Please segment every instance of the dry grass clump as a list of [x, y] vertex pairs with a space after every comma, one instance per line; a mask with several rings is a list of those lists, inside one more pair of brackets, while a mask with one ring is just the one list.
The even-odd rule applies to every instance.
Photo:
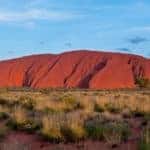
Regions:
[[44, 137], [45, 138], [51, 141], [58, 142], [62, 140], [63, 138], [60, 130], [61, 122], [64, 120], [60, 120], [61, 116], [51, 115], [46, 115], [48, 116], [44, 116], [42, 119], [42, 126], [41, 133]]
[[24, 130], [30, 132], [31, 132], [35, 131], [39, 129], [41, 125], [40, 126], [40, 122], [37, 122], [33, 119], [35, 118], [30, 118], [30, 115], [29, 117], [28, 112], [20, 107], [16, 107], [12, 112], [10, 116], [11, 118], [8, 120], [7, 125], [9, 127], [12, 129], [17, 130]]
[[96, 103], [94, 105], [94, 111], [97, 112], [101, 113], [105, 111], [105, 108]]
[[146, 96], [132, 95], [129, 96], [125, 95], [120, 95], [119, 98], [115, 99], [116, 97], [117, 96], [110, 95], [110, 97], [104, 96], [96, 97], [95, 103], [96, 103], [94, 110], [97, 111], [102, 112], [100, 111], [104, 112], [102, 111], [108, 111], [112, 113], [121, 113], [121, 111], [125, 110], [123, 109], [127, 109], [131, 112], [134, 112], [149, 113], [150, 107], [150, 96]]
[[36, 101], [32, 98], [28, 96], [21, 96], [19, 99], [20, 104], [27, 109], [33, 110], [36, 104]]
[[27, 115], [27, 111], [21, 107], [16, 107], [12, 110], [11, 117], [12, 118], [18, 123], [22, 123], [24, 122], [28, 119]]
[[48, 140], [56, 142], [63, 141], [71, 141], [69, 142], [77, 141], [84, 138], [85, 136], [85, 132], [83, 127], [84, 117], [83, 118], [81, 113], [80, 115], [80, 112], [71, 113], [73, 112], [67, 114], [63, 113], [59, 113], [49, 114], [48, 115], [43, 117], [42, 120], [42, 127], [41, 131], [42, 135], [48, 139]]
[[81, 109], [86, 112], [93, 112], [94, 111], [95, 101], [95, 97], [87, 96], [82, 96], [84, 97], [81, 96], [78, 102], [78, 108]]
[[86, 132], [82, 125], [71, 124], [71, 125], [68, 124], [64, 124], [61, 128], [61, 132], [66, 142], [68, 141], [73, 142], [77, 142], [86, 138]]
[[76, 142], [80, 140], [82, 140], [86, 138], [86, 132], [84, 128], [84, 122], [89, 116], [89, 114], [81, 111], [78, 111], [69, 113], [65, 116], [65, 120], [61, 126], [61, 131], [63, 136], [65, 140], [65, 141]]
[[9, 108], [6, 107], [0, 104], [0, 121], [1, 121], [5, 120], [9, 118]]
[[38, 101], [35, 107], [36, 110], [47, 112], [66, 112], [73, 111], [77, 109], [79, 109], [79, 105], [78, 101], [76, 97], [70, 94], [66, 95], [68, 94], [64, 94], [61, 96], [56, 96], [54, 99], [53, 95], [49, 98], [46, 100], [42, 100]]

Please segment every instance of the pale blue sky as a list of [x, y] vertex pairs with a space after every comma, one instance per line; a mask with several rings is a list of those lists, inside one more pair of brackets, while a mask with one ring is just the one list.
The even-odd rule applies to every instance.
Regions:
[[64, 51], [80, 49], [91, 49], [111, 51], [132, 53], [150, 57], [150, 0], [78, 0], [0, 0], [0, 59], [12, 58], [27, 55], [41, 53], [60, 53]]

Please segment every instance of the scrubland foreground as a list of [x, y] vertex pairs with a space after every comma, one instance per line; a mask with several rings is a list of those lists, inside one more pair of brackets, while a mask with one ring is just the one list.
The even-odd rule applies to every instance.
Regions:
[[150, 150], [150, 89], [130, 90], [115, 90], [111, 91], [105, 90], [106, 91], [78, 90], [54, 90], [46, 89], [41, 90], [19, 89], [0, 89], [0, 150], [41, 150], [39, 149], [48, 150], [109, 150], [113, 149], [118, 150]]

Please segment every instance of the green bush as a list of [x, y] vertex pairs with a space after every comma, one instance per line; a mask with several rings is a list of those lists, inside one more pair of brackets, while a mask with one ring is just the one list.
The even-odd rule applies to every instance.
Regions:
[[95, 125], [96, 126], [92, 125], [87, 125], [85, 128], [88, 135], [88, 137], [92, 138], [94, 140], [103, 140], [104, 138], [103, 134], [104, 132], [104, 126], [102, 125], [97, 125], [99, 126]]
[[149, 88], [150, 86], [150, 80], [146, 78], [136, 78], [135, 80], [135, 84], [141, 88]]
[[93, 117], [86, 120], [85, 123], [85, 127], [88, 137], [93, 139], [96, 140], [103, 140], [104, 138], [103, 134], [104, 132], [104, 127], [105, 121], [104, 119], [101, 115], [99, 116], [100, 115]]
[[8, 118], [9, 117], [7, 113], [3, 112], [0, 112], [0, 120], [4, 120]]
[[91, 119], [85, 122], [85, 128], [89, 137], [95, 140], [105, 140], [109, 143], [114, 144], [118, 144], [122, 141], [126, 141], [128, 138], [130, 134], [130, 131], [128, 125], [126, 123], [117, 121], [114, 122], [103, 119], [105, 118], [100, 117], [96, 117]]
[[129, 134], [130, 136], [130, 131], [128, 125], [122, 122], [111, 122], [107, 124], [106, 124], [104, 128], [104, 137], [108, 144], [109, 142], [113, 147], [113, 145], [117, 145], [121, 143], [121, 141], [125, 141], [128, 140]]
[[150, 127], [146, 127], [143, 131], [139, 145], [139, 150], [150, 150]]

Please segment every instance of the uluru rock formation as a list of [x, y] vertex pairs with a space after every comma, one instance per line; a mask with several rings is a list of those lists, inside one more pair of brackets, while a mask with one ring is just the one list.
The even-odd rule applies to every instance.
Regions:
[[63, 88], [68, 88], [72, 87], [79, 88], [107, 89], [122, 88], [135, 88], [135, 78], [139, 77], [150, 78], [150, 59], [135, 55], [128, 54], [114, 53], [103, 52], [93, 51], [86, 51], [80, 50], [82, 51], [78, 51], [68, 52], [56, 55], [52, 54], [36, 55], [28, 56], [16, 59], [8, 60], [4, 61], [0, 61], [0, 87], [21, 87], [26, 86], [24, 87], [41, 88], [46, 88], [50, 87], [54, 88], [58, 87]]

